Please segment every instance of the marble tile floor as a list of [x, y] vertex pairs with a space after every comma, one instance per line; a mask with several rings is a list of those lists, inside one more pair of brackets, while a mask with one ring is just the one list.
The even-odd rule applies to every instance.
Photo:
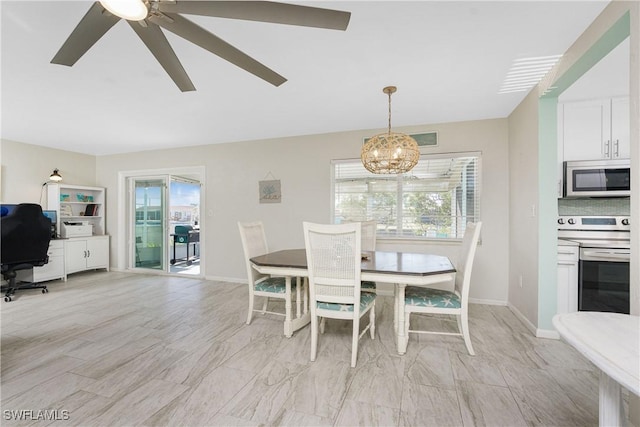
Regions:
[[[394, 343], [392, 297], [378, 296], [376, 339], [361, 338], [357, 367], [350, 368], [351, 324], [328, 320], [325, 334], [320, 336], [317, 361], [309, 362], [310, 330], [307, 326], [288, 339], [284, 337], [280, 318], [256, 315], [251, 325], [246, 325], [247, 285], [208, 281], [185, 277], [155, 276], [114, 272], [93, 272], [71, 275], [68, 282], [51, 282], [46, 296], [36, 291], [20, 292], [14, 302], [0, 304], [1, 340], [1, 387], [2, 425], [126, 426], [230, 426], [279, 425], [302, 426], [520, 426], [595, 426], [598, 422], [598, 377], [595, 368], [564, 342], [535, 338], [505, 306], [471, 305], [470, 326], [476, 357], [469, 356], [461, 338], [412, 334], [406, 356], [397, 355]], [[445, 330], [456, 326], [443, 318], [415, 321]]]

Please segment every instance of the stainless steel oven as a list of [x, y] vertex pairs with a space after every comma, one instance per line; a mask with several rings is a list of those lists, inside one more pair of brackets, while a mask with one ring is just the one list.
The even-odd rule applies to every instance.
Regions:
[[562, 239], [572, 240], [579, 243], [580, 248], [578, 278], [578, 311], [590, 311], [613, 312], [629, 314], [630, 306], [630, 281], [629, 264], [630, 258], [629, 217], [579, 217], [559, 217], [558, 237]]
[[576, 161], [570, 161], [564, 162], [564, 197], [575, 197], [579, 196], [592, 197], [613, 197], [630, 196], [630, 161], [627, 159], [618, 159], [614, 160]]

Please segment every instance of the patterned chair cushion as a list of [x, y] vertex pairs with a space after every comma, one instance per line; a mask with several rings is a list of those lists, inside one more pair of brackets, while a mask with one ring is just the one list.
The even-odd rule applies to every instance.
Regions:
[[367, 290], [371, 291], [372, 290], [376, 290], [376, 283], [371, 281], [362, 281], [361, 284], [361, 289], [366, 291]]
[[456, 308], [460, 308], [461, 304], [459, 296], [452, 292], [448, 291], [412, 286], [407, 286], [405, 290], [405, 305], [409, 305], [423, 307]]
[[[353, 304], [326, 303], [328, 302], [317, 302], [316, 307], [320, 309], [339, 311], [344, 311], [353, 312]], [[363, 311], [369, 304], [375, 300], [376, 294], [369, 292], [361, 293], [360, 302], [360, 311]]]
[[[257, 291], [275, 293], [282, 294], [286, 293], [286, 283], [284, 277], [270, 277], [254, 285], [254, 289]], [[296, 278], [292, 277], [291, 280], [291, 288], [293, 292], [296, 288], [297, 282]]]

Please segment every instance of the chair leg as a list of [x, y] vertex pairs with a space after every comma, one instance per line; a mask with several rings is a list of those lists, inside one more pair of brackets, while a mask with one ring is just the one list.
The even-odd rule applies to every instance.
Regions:
[[326, 318], [324, 317], [323, 316], [320, 320], [320, 334], [324, 334], [325, 332]]
[[249, 307], [246, 324], [248, 325], [251, 323], [254, 310], [254, 295], [251, 293], [250, 292], [249, 299]]
[[375, 339], [375, 300], [370, 310], [369, 318], [370, 330], [370, 335], [371, 339]]
[[405, 321], [404, 322], [404, 340], [401, 344], [401, 348], [403, 352], [402, 354], [405, 354], [407, 346], [408, 346], [409, 335], [411, 316], [411, 312], [409, 311], [405, 311], [404, 314]]
[[358, 347], [359, 335], [359, 319], [354, 319], [353, 322], [352, 343], [352, 347], [351, 368], [356, 367]]
[[317, 352], [318, 332], [318, 318], [312, 312], [311, 319], [311, 345], [310, 360], [315, 362]]
[[471, 341], [470, 336], [468, 324], [468, 315], [464, 310], [459, 317], [458, 315], [458, 320], [465, 343], [465, 344], [470, 355], [474, 356], [475, 354]]
[[262, 314], [264, 315], [266, 312], [268, 306], [269, 298], [265, 296], [262, 308]]

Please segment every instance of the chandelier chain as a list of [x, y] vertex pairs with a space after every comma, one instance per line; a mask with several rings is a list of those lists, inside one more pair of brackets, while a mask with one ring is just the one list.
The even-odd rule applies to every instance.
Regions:
[[419, 159], [420, 153], [417, 143], [411, 136], [401, 133], [391, 133], [391, 95], [398, 89], [394, 86], [387, 86], [382, 91], [388, 95], [388, 132], [376, 135], [368, 139], [363, 145], [361, 151], [361, 158], [363, 165], [368, 171], [378, 174], [401, 174], [410, 171], [417, 163]]
[[388, 133], [391, 134], [391, 91], [389, 91], [388, 94]]

